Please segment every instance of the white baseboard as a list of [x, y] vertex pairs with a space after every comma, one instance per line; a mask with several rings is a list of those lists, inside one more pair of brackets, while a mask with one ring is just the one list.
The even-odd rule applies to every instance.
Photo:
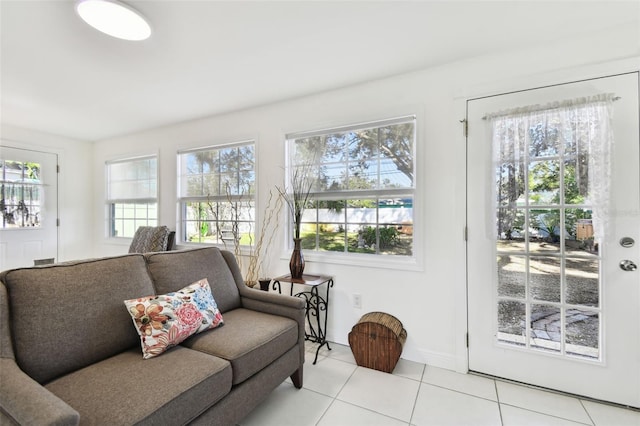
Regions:
[[456, 356], [449, 353], [444, 353], [432, 351], [424, 350], [419, 350], [420, 353], [428, 366], [431, 366], [450, 370], [455, 371], [466, 373], [467, 371], [466, 367], [463, 367], [464, 363], [464, 360], [461, 360]]

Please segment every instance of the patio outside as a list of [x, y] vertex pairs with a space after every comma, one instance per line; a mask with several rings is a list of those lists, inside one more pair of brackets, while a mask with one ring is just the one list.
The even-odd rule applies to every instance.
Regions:
[[[561, 353], [564, 338], [566, 354], [599, 359], [599, 331], [600, 327], [599, 304], [599, 258], [584, 245], [575, 240], [565, 240], [564, 256], [560, 256], [560, 242], [536, 241], [529, 242], [528, 256], [525, 255], [525, 241], [521, 240], [501, 240], [497, 241], [498, 294], [500, 298], [498, 305], [498, 338], [501, 342], [526, 346], [527, 320], [525, 299], [529, 296], [531, 301], [529, 317], [530, 348]], [[564, 285], [561, 285], [563, 258], [564, 262]], [[526, 288], [528, 271], [528, 295]], [[527, 272], [527, 257], [530, 263]], [[563, 301], [565, 310], [562, 318]], [[564, 301], [561, 293], [564, 288]]]

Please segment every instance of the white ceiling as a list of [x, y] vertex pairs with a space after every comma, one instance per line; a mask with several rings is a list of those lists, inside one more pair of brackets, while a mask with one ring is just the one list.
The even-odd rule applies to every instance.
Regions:
[[296, 97], [490, 53], [587, 34], [628, 24], [639, 25], [640, 1], [456, 1], [261, 1], [214, 1], [152, 0], [127, 2], [147, 17], [153, 28], [152, 38], [141, 42], [127, 42], [98, 33], [78, 18], [71, 0], [31, 1], [27, 0], [0, 0], [1, 72], [1, 114], [4, 123], [87, 141], [94, 141], [179, 122]]

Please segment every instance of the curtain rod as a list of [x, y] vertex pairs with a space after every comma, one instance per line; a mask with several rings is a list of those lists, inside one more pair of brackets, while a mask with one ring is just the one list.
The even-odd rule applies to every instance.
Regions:
[[534, 105], [523, 107], [513, 109], [495, 113], [496, 114], [487, 114], [481, 118], [484, 120], [492, 118], [502, 117], [518, 113], [525, 113], [556, 109], [567, 106], [576, 105], [584, 105], [592, 102], [605, 101], [609, 100], [613, 101], [617, 101], [622, 98], [619, 96], [615, 96], [612, 94], [602, 94], [589, 97], [586, 97], [569, 100], [555, 102], [544, 105]]

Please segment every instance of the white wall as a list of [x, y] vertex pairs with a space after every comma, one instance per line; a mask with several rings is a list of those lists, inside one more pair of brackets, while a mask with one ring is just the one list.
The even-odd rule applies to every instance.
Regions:
[[91, 194], [92, 188], [93, 172], [91, 168], [91, 161], [93, 148], [91, 144], [86, 142], [17, 127], [6, 124], [2, 124], [0, 131], [0, 137], [3, 143], [19, 148], [31, 149], [58, 154], [58, 163], [61, 169], [58, 185], [58, 205], [60, 222], [59, 233], [59, 261], [63, 261], [89, 257], [94, 247], [93, 207]]
[[[416, 212], [414, 237], [419, 255], [419, 264], [401, 269], [382, 268], [370, 263], [364, 266], [348, 264], [343, 257], [332, 263], [310, 254], [305, 272], [332, 274], [335, 278], [335, 286], [332, 291], [328, 337], [332, 341], [347, 343], [347, 334], [363, 313], [380, 310], [395, 315], [402, 321], [409, 334], [402, 357], [460, 371], [466, 368], [464, 337], [466, 329], [465, 246], [462, 236], [465, 223], [465, 141], [459, 121], [465, 117], [465, 99], [472, 97], [628, 70], [630, 66], [637, 69], [637, 61], [617, 61], [640, 55], [636, 28], [621, 28], [581, 39], [465, 61], [279, 103], [178, 124], [96, 143], [93, 157], [94, 187], [93, 213], [98, 218], [104, 218], [104, 161], [115, 158], [158, 152], [161, 173], [160, 222], [176, 228], [176, 150], [251, 139], [256, 139], [260, 204], [269, 190], [282, 183], [284, 160], [284, 133], [344, 125], [414, 113], [418, 119], [417, 162], [417, 180], [419, 192], [415, 207]], [[283, 249], [285, 241], [280, 240], [272, 250], [270, 272], [274, 275], [288, 272], [288, 252]], [[126, 252], [128, 242], [118, 244], [99, 238], [95, 246], [96, 254], [112, 254]], [[362, 310], [351, 307], [353, 293], [362, 294]], [[92, 234], [104, 235], [104, 219], [96, 221]]]

